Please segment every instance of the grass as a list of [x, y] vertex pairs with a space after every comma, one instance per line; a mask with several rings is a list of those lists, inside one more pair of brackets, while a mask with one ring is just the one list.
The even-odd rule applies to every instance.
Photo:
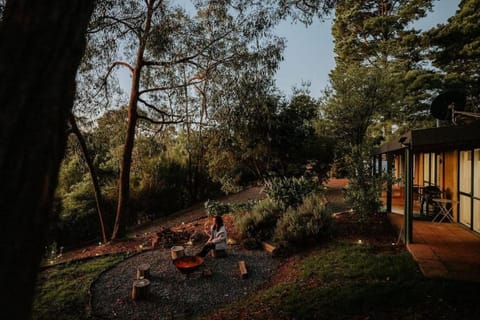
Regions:
[[[428, 319], [480, 319], [480, 310], [478, 298], [478, 284], [455, 281], [425, 279], [420, 273], [415, 263], [406, 251], [385, 249], [380, 250], [368, 246], [336, 242], [323, 249], [316, 250], [299, 261], [291, 272], [298, 272], [299, 276], [294, 281], [275, 284], [232, 306], [228, 306], [216, 315], [228, 319], [240, 316], [255, 319]], [[253, 305], [262, 306], [265, 312], [252, 314]]]
[[90, 315], [90, 310], [88, 310], [89, 294], [90, 285], [101, 272], [109, 267], [114, 265], [125, 258], [125, 254], [117, 254], [64, 264], [49, 268], [39, 273], [37, 282], [35, 299], [33, 307], [32, 319], [45, 320], [58, 319], [56, 320], [79, 319], [88, 319]]
[[[410, 255], [404, 249], [388, 245], [378, 247], [337, 240], [318, 248], [312, 248], [285, 262], [288, 268], [282, 269], [275, 282], [231, 305], [227, 306], [201, 318], [210, 320], [221, 319], [329, 319], [333, 320], [354, 319], [413, 319], [417, 320], [426, 319], [480, 319], [479, 284], [466, 282], [424, 278]], [[88, 290], [92, 282], [102, 270], [124, 259], [124, 255], [118, 255], [97, 258], [50, 268], [40, 274], [33, 319], [89, 319]], [[373, 224], [367, 235], [381, 235], [385, 224]], [[343, 228], [349, 232], [354, 229]], [[366, 239], [366, 235], [362, 234], [361, 238]]]

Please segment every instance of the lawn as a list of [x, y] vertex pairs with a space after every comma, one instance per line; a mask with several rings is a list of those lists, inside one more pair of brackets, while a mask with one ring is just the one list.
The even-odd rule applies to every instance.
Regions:
[[[478, 300], [479, 284], [474, 283], [436, 279], [424, 279], [415, 262], [403, 246], [391, 242], [397, 237], [385, 215], [372, 216], [367, 228], [361, 226], [352, 215], [346, 215], [336, 221], [336, 233], [333, 239], [299, 251], [295, 254], [281, 258], [281, 265], [268, 284], [262, 289], [231, 305], [219, 306], [218, 310], [201, 319], [357, 319], [480, 319], [480, 304]], [[103, 271], [126, 257], [122, 255], [109, 255], [52, 267], [40, 272], [33, 319], [88, 319], [90, 315], [88, 308], [90, 283]]]
[[32, 319], [58, 320], [77, 319], [88, 319], [90, 311], [88, 308], [89, 302], [89, 291], [90, 285], [101, 272], [125, 258], [126, 254], [117, 254], [88, 259], [64, 264], [48, 268], [39, 273], [37, 284], [35, 301], [34, 302]]
[[395, 247], [382, 248], [339, 241], [322, 248], [313, 250], [295, 261], [286, 272], [287, 281], [280, 281], [234, 305], [226, 307], [205, 319], [380, 319], [480, 319], [480, 310], [478, 300], [478, 284], [453, 281], [424, 279], [411, 256], [403, 250]]

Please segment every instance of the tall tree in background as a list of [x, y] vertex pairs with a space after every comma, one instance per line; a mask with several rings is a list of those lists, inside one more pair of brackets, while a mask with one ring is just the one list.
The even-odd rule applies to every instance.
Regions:
[[477, 111], [480, 100], [480, 0], [462, 0], [459, 5], [459, 9], [454, 16], [451, 17], [446, 24], [439, 25], [428, 32], [426, 36], [430, 47], [433, 65], [443, 71], [443, 75], [444, 81], [443, 88], [446, 89], [452, 88], [463, 89], [468, 92], [471, 103], [468, 107], [470, 111]]
[[47, 227], [50, 220], [52, 198], [57, 182], [58, 169], [64, 152], [68, 116], [72, 108], [75, 91], [75, 75], [84, 51], [86, 30], [93, 8], [94, 1], [84, 0], [66, 2], [61, 0], [51, 1], [47, 4], [36, 1], [16, 0], [7, 2], [0, 26], [0, 103], [2, 111], [0, 118], [0, 176], [2, 183], [0, 187], [0, 210], [2, 217], [0, 228], [0, 243], [3, 262], [0, 266], [0, 281], [10, 291], [1, 299], [0, 314], [3, 319], [25, 319], [29, 318], [36, 274], [43, 251]]
[[[425, 16], [427, 10], [432, 6], [430, 0], [414, 1], [397, 1], [383, 0], [360, 1], [344, 0], [337, 3], [334, 26], [332, 31], [335, 43], [336, 65], [330, 76], [333, 92], [326, 108], [326, 115], [330, 119], [335, 136], [339, 138], [337, 157], [346, 163], [350, 178], [354, 180], [356, 201], [365, 205], [356, 208], [363, 213], [373, 212], [378, 203], [369, 203], [368, 199], [378, 199], [370, 193], [375, 192], [369, 169], [365, 164], [369, 162], [371, 148], [383, 136], [392, 135], [392, 125], [402, 126], [405, 118], [401, 114], [406, 111], [406, 95], [404, 80], [421, 61], [421, 57], [410, 49], [413, 44], [420, 43], [419, 32], [409, 28], [409, 24], [421, 17]], [[375, 133], [375, 127], [381, 129]], [[376, 135], [379, 139], [373, 139]]]
[[[336, 11], [335, 21], [332, 31], [335, 40], [336, 70], [342, 70], [347, 65], [361, 65], [379, 70], [384, 76], [383, 83], [389, 85], [390, 89], [385, 91], [386, 95], [378, 103], [375, 116], [372, 120], [382, 124], [378, 134], [388, 138], [392, 133], [392, 124], [401, 127], [407, 124], [407, 114], [424, 111], [429, 108], [426, 102], [428, 96], [420, 94], [434, 75], [430, 72], [424, 70], [423, 65], [425, 61], [420, 33], [410, 26], [414, 21], [426, 15], [427, 11], [432, 9], [432, 0], [413, 1], [409, 0], [395, 1], [387, 0], [371, 1], [339, 1]], [[341, 72], [336, 75], [335, 69], [332, 73], [332, 79], [341, 77]], [[332, 85], [335, 90], [334, 79]]]

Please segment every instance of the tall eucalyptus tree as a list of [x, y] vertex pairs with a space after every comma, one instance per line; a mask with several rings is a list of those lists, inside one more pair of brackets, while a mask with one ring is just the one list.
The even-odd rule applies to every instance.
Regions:
[[[273, 2], [258, 3], [250, 1], [197, 1], [196, 6], [198, 13], [196, 17], [189, 17], [185, 11], [170, 5], [169, 1], [153, 0], [142, 2], [125, 0], [116, 3], [108, 1], [99, 6], [92, 24], [93, 29], [100, 31], [93, 36], [124, 51], [123, 60], [112, 61], [107, 71], [107, 77], [116, 67], [124, 67], [131, 75], [131, 81], [128, 104], [128, 122], [122, 161], [121, 160], [118, 184], [118, 202], [112, 240], [125, 234], [125, 217], [128, 213], [130, 185], [130, 170], [137, 126], [139, 121], [145, 121], [162, 126], [183, 121], [184, 117], [177, 105], [170, 103], [172, 99], [180, 99], [179, 90], [190, 86], [196, 89], [199, 114], [195, 116], [189, 115], [190, 121], [195, 117], [200, 134], [208, 113], [208, 98], [211, 94], [213, 79], [220, 76], [223, 71], [252, 58], [251, 41], [261, 39], [280, 18], [279, 7]], [[303, 10], [315, 11], [313, 7], [299, 8]]]

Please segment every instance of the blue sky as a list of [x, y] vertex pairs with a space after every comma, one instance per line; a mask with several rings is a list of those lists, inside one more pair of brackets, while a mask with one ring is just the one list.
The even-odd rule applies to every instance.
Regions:
[[[333, 20], [333, 16], [320, 21], [318, 18], [313, 24], [308, 27], [302, 24], [293, 24], [287, 21], [283, 22], [277, 27], [276, 34], [286, 39], [286, 48], [284, 54], [284, 59], [281, 63], [276, 76], [276, 83], [281, 92], [287, 96], [290, 96], [294, 87], [301, 87], [303, 82], [309, 82], [311, 94], [314, 98], [319, 98], [328, 84], [328, 78], [329, 72], [335, 67], [333, 47], [333, 38], [331, 34], [331, 28]], [[436, 0], [434, 4], [433, 12], [431, 12], [423, 19], [415, 23], [415, 27], [421, 29], [428, 29], [440, 23], [445, 23], [449, 17], [454, 15], [461, 0]], [[130, 79], [126, 72], [122, 70], [119, 73], [120, 86], [128, 93], [129, 91]], [[176, 1], [187, 8], [192, 8], [190, 1], [186, 0]]]
[[[301, 86], [302, 82], [311, 82], [311, 95], [317, 98], [321, 96], [323, 91], [328, 84], [328, 73], [335, 67], [333, 47], [333, 39], [331, 33], [331, 26], [333, 21], [333, 17], [329, 17], [323, 22], [318, 20], [307, 28], [302, 24], [292, 24], [289, 22], [282, 23], [277, 29], [277, 34], [287, 39], [287, 47], [284, 53], [284, 60], [281, 64], [276, 77], [277, 85], [282, 92], [288, 96], [292, 93], [292, 88]], [[428, 16], [416, 23], [415, 27], [421, 29], [428, 29], [438, 24], [447, 22], [448, 18], [454, 15], [461, 0], [440, 0], [434, 2], [433, 12], [429, 12]]]

